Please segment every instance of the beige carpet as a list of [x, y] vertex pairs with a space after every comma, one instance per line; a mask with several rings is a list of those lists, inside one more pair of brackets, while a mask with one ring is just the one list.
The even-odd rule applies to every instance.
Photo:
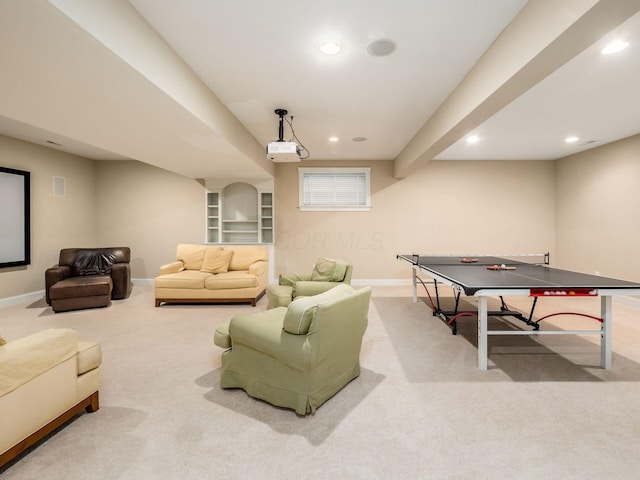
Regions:
[[[410, 479], [639, 479], [640, 465], [640, 308], [614, 302], [613, 370], [600, 370], [597, 338], [567, 336], [527, 337], [489, 337], [490, 371], [478, 372], [474, 319], [461, 319], [457, 337], [435, 318], [423, 302], [413, 303], [408, 288], [375, 287], [361, 356], [362, 375], [307, 418], [250, 398], [242, 390], [224, 391], [218, 387], [221, 350], [212, 344], [212, 332], [237, 312], [253, 311], [251, 306], [165, 306], [154, 309], [152, 287], [135, 285], [131, 299], [112, 303], [110, 308], [55, 314], [41, 301], [0, 309], [0, 333], [10, 340], [48, 327], [72, 327], [84, 338], [101, 342], [103, 352], [101, 407], [97, 413], [81, 415], [0, 471], [1, 480], [22, 479]], [[544, 328], [594, 328], [593, 320], [558, 318]], [[596, 299], [583, 299], [579, 309], [598, 314]], [[551, 300], [540, 309], [566, 308], [560, 299]], [[512, 305], [528, 310], [528, 299], [520, 299]], [[255, 311], [266, 309], [266, 299], [261, 299]]]

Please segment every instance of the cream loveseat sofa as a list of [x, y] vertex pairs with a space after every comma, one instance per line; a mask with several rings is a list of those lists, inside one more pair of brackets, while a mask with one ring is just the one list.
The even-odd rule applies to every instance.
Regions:
[[157, 308], [163, 303], [235, 303], [250, 302], [253, 306], [264, 295], [268, 280], [268, 251], [266, 247], [258, 245], [227, 246], [188, 244], [178, 244], [175, 262], [160, 266], [160, 274], [155, 280], [155, 304]]
[[100, 344], [78, 340], [75, 331], [68, 329], [49, 329], [6, 343], [0, 338], [0, 466], [5, 464], [83, 410], [94, 413], [99, 407], [99, 369], [102, 359]]

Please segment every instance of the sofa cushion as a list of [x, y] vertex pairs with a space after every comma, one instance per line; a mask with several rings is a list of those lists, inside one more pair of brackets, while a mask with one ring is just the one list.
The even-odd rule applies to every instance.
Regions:
[[320, 294], [333, 288], [336, 286], [341, 284], [341, 282], [312, 281], [311, 281], [298, 281], [292, 288], [292, 298], [301, 297], [311, 296]]
[[172, 288], [195, 289], [205, 289], [205, 280], [214, 275], [198, 270], [185, 270], [181, 272], [158, 276], [155, 280], [155, 288]]
[[261, 260], [264, 261], [268, 261], [268, 251], [266, 247], [262, 246], [232, 246], [234, 247], [226, 247], [233, 250], [233, 256], [232, 256], [229, 268], [230, 271], [247, 270], [254, 263]]
[[0, 396], [12, 391], [34, 378], [75, 355], [77, 351], [77, 336], [74, 330], [68, 329], [48, 329], [7, 343], [0, 348]]
[[[176, 259], [183, 262], [185, 270], [199, 270], [201, 269], [207, 247], [206, 245], [186, 244], [179, 244], [177, 247]], [[208, 247], [212, 249], [216, 247]]]
[[212, 290], [231, 289], [244, 288], [254, 288], [258, 286], [258, 279], [256, 276], [252, 275], [245, 271], [229, 271], [229, 272], [212, 275], [205, 280], [205, 288]]
[[311, 277], [311, 281], [320, 281], [339, 282], [343, 280], [345, 276], [347, 265], [345, 262], [325, 257], [321, 257], [317, 261], [314, 267]]
[[232, 256], [234, 252], [230, 249], [210, 247], [206, 250], [201, 269], [202, 272], [215, 273], [224, 273], [228, 271]]
[[76, 253], [76, 257], [73, 266], [73, 275], [78, 276], [105, 275], [110, 275], [113, 263], [116, 261], [116, 255], [111, 252], [103, 250], [81, 250]]
[[283, 329], [289, 333], [298, 335], [307, 334], [317, 309], [317, 305], [329, 301], [351, 294], [355, 290], [346, 284], [341, 284], [323, 293], [308, 297], [301, 297], [297, 298], [290, 303], [284, 318]]

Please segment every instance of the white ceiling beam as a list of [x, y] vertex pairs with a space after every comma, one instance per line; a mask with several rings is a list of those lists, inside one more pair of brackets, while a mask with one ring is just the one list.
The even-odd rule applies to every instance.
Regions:
[[640, 10], [640, 0], [530, 0], [513, 21], [502, 33], [461, 82], [395, 159], [394, 172], [395, 177], [402, 178], [421, 168], [438, 155], [503, 108]]

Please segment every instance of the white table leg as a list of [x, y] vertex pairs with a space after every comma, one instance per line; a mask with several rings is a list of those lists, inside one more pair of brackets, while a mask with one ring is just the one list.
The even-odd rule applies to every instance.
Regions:
[[416, 303], [417, 301], [417, 267], [413, 266], [415, 267], [412, 267], [412, 276], [413, 296], [413, 302]]
[[601, 367], [604, 369], [611, 369], [612, 363], [612, 296], [601, 296], [601, 316], [602, 320], [601, 329]]
[[479, 296], [478, 299], [478, 368], [481, 370], [487, 370], [488, 366], [488, 346], [487, 337], [488, 339], [487, 330], [487, 296]]

